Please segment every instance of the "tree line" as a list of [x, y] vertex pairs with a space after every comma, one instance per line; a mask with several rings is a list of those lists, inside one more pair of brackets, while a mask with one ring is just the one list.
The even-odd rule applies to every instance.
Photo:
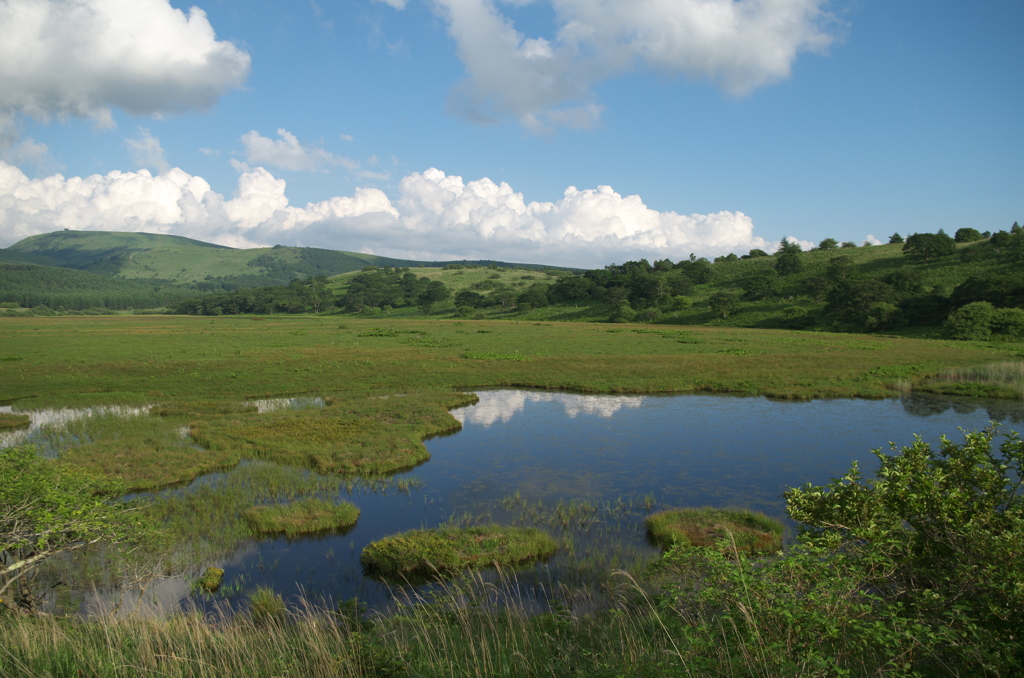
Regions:
[[45, 306], [56, 310], [79, 311], [95, 308], [122, 310], [168, 307], [201, 294], [198, 290], [159, 283], [118, 279], [80, 270], [24, 264], [0, 264], [0, 303], [28, 308]]

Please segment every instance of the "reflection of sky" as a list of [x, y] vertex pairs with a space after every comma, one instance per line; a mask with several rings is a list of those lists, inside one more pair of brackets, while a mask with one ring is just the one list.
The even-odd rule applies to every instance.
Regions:
[[255, 406], [260, 414], [287, 409], [318, 409], [324, 407], [325, 403], [324, 399], [320, 397], [295, 397], [293, 398], [284, 398], [260, 399], [249, 401], [250, 404]]
[[479, 402], [472, 406], [452, 411], [452, 415], [464, 425], [468, 423], [488, 427], [498, 422], [506, 423], [516, 414], [524, 410], [527, 403], [553, 403], [562, 406], [567, 417], [574, 418], [581, 414], [597, 415], [602, 418], [610, 418], [622, 408], [636, 409], [642, 405], [645, 397], [637, 396], [599, 396], [544, 392], [516, 391], [478, 391]]
[[87, 595], [81, 607], [82, 612], [91, 616], [114, 616], [118, 618], [164, 616], [179, 609], [182, 599], [189, 595], [189, 586], [184, 575], [173, 577], [155, 577], [144, 589], [124, 588], [113, 590], [93, 591]]
[[45, 409], [21, 411], [16, 411], [10, 406], [0, 407], [0, 413], [15, 414], [24, 414], [30, 416], [30, 422], [27, 427], [5, 432], [0, 432], [0, 448], [4, 448], [31, 442], [30, 437], [41, 428], [45, 426], [61, 429], [74, 421], [94, 416], [106, 416], [110, 415], [124, 417], [142, 416], [148, 414], [149, 407], [103, 406], [79, 408]]

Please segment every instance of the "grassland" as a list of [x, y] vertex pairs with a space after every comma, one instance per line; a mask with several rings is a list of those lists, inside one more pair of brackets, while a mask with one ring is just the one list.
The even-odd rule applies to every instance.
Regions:
[[[136, 403], [158, 404], [209, 400], [224, 401], [304, 395], [362, 397], [508, 386], [614, 393], [734, 392], [784, 398], [841, 397], [890, 397], [899, 379], [916, 385], [949, 368], [1019, 361], [1021, 350], [1017, 344], [909, 339], [880, 336], [709, 327], [619, 326], [568, 323], [546, 324], [501, 321], [359, 320], [324, 317], [138, 317], [28, 318], [0, 319], [0, 339], [10, 360], [0, 363], [0, 401], [34, 409], [51, 404]], [[465, 354], [522, 355], [524, 360], [470, 359]]]

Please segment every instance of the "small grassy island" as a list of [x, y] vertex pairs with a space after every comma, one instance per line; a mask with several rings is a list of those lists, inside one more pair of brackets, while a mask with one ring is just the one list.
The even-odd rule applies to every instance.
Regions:
[[496, 525], [484, 525], [465, 528], [450, 527], [425, 530], [413, 530], [372, 542], [362, 551], [361, 562], [369, 569], [383, 576], [404, 575], [419, 575], [428, 576], [438, 573], [456, 573], [468, 568], [488, 567], [494, 564], [513, 565], [551, 555], [557, 549], [554, 540], [546, 533], [535, 528], [504, 527]]
[[359, 516], [360, 510], [349, 502], [342, 502], [338, 504], [320, 499], [306, 498], [288, 504], [259, 506], [253, 507], [245, 511], [244, 515], [255, 531], [263, 533], [284, 533], [290, 536], [327, 530], [349, 527], [355, 524]]
[[652, 541], [666, 549], [675, 545], [688, 546], [716, 546], [732, 537], [727, 550], [731, 550], [734, 541], [736, 550], [751, 554], [781, 551], [782, 523], [757, 512], [740, 509], [687, 508], [666, 510], [648, 516], [645, 522]]

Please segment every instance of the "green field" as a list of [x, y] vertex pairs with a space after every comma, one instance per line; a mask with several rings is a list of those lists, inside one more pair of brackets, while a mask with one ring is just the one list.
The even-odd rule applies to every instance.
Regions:
[[[203, 399], [237, 399], [306, 394], [444, 392], [485, 387], [516, 386], [600, 393], [735, 392], [785, 398], [838, 397], [889, 397], [908, 384], [920, 385], [947, 368], [997, 363], [1021, 357], [1020, 344], [909, 339], [881, 336], [712, 327], [684, 327], [490, 321], [359, 319], [279, 315], [266, 317], [207, 317], [129, 316], [68, 318], [0, 318], [0, 401], [31, 407], [57, 402], [156, 402]], [[521, 355], [523, 360], [469, 359], [467, 355]]]

